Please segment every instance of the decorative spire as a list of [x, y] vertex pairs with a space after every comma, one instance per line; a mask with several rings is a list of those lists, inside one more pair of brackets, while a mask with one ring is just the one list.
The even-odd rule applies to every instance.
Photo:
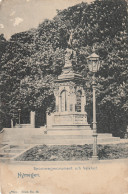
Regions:
[[73, 40], [72, 29], [70, 35], [67, 45], [68, 43], [68, 46], [66, 50], [65, 59], [65, 66], [63, 67], [67, 67], [65, 68], [70, 67], [72, 66], [72, 62], [70, 61], [73, 59], [73, 55], [72, 44]]
[[78, 79], [82, 79], [82, 76], [77, 73], [74, 72], [72, 65], [72, 61], [75, 57], [76, 56], [76, 52], [72, 49], [72, 45], [73, 39], [72, 30], [68, 41], [68, 43], [67, 41], [68, 46], [65, 52], [65, 64], [62, 70], [62, 71], [61, 75], [58, 76], [58, 80], [59, 82], [63, 80], [71, 80]]
[[95, 47], [93, 45], [92, 52], [95, 53]]
[[72, 59], [73, 53], [72, 49], [67, 48], [66, 50], [65, 59], [65, 67], [70, 66], [72, 66], [71, 59]]
[[72, 47], [73, 38], [72, 29], [71, 32], [68, 43], [69, 48], [73, 48]]

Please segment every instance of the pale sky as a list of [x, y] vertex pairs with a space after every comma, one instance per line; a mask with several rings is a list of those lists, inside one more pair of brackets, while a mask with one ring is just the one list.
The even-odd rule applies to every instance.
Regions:
[[89, 3], [93, 1], [94, 0], [0, 0], [0, 34], [3, 33], [6, 39], [9, 39], [11, 35], [15, 33], [24, 31], [28, 30], [32, 28], [36, 28], [39, 24], [43, 22], [44, 19], [52, 19], [56, 14], [56, 9], [62, 10], [79, 3], [83, 2], [87, 2]]

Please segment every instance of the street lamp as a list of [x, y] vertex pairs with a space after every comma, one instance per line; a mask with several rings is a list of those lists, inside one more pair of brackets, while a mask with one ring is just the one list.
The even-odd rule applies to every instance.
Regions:
[[96, 90], [96, 84], [95, 73], [99, 70], [100, 66], [99, 56], [96, 54], [94, 53], [92, 54], [88, 57], [87, 58], [88, 65], [89, 69], [93, 74], [93, 80], [92, 84], [93, 92], [93, 154], [92, 158], [93, 160], [97, 160], [98, 159], [97, 152], [97, 131], [96, 116], [96, 98], [95, 94]]

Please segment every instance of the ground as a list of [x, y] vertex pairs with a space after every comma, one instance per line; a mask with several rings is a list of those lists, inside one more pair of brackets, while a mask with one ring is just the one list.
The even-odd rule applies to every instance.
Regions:
[[[41, 145], [36, 146], [27, 151], [18, 157], [17, 156], [16, 160], [21, 161], [81, 161], [88, 160], [91, 158], [92, 154], [92, 145], [86, 145], [52, 145], [51, 146]], [[122, 144], [116, 144], [102, 145], [98, 145], [98, 158], [101, 160], [115, 159], [128, 158], [128, 143], [124, 143]]]

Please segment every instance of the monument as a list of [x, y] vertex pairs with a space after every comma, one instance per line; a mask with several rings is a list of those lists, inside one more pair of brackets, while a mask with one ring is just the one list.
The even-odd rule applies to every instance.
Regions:
[[82, 129], [87, 130], [91, 130], [89, 125], [87, 121], [87, 114], [85, 110], [86, 102], [85, 79], [84, 81], [83, 77], [79, 74], [74, 72], [73, 69], [72, 65], [72, 61], [75, 57], [75, 51], [73, 51], [71, 43], [72, 42], [70, 34], [69, 44], [65, 54], [65, 64], [62, 70], [61, 76], [60, 74], [55, 82], [55, 91], [54, 89], [56, 111], [50, 115], [47, 114], [47, 130], [57, 129], [78, 129], [76, 130]]
[[[60, 74], [55, 82], [54, 97], [55, 95], [55, 112], [51, 113], [50, 116], [47, 112], [46, 121], [46, 127], [44, 132], [44, 136], [40, 137], [43, 140], [40, 140], [41, 142], [49, 144], [62, 145], [69, 145], [74, 144], [79, 145], [87, 143], [88, 144], [93, 143], [93, 131], [87, 121], [87, 115], [85, 107], [86, 105], [86, 90], [85, 81], [81, 74], [74, 72], [72, 64], [72, 60], [75, 59], [75, 52], [72, 48], [72, 35], [71, 33], [70, 38], [68, 44], [68, 48], [66, 49], [65, 58], [65, 64], [62, 70], [61, 76]], [[98, 143], [117, 141], [120, 139], [112, 136], [112, 134], [105, 134], [107, 133], [101, 134], [102, 133], [98, 134]], [[39, 143], [39, 138], [38, 141]]]

